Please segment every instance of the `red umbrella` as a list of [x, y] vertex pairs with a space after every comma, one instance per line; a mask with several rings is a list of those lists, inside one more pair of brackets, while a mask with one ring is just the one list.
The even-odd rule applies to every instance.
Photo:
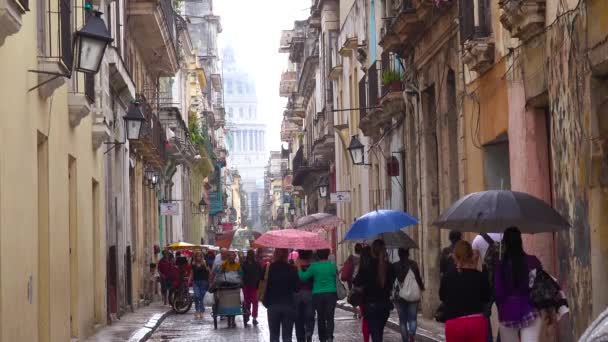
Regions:
[[311, 232], [293, 229], [284, 229], [282, 230], [275, 230], [265, 233], [255, 241], [256, 244], [267, 247], [310, 250], [329, 249], [330, 247], [329, 243], [319, 235]]

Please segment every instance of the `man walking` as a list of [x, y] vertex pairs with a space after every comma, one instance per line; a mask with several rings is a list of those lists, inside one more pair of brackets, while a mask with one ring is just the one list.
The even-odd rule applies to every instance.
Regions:
[[163, 304], [166, 305], [168, 304], [168, 293], [171, 286], [171, 282], [169, 276], [171, 266], [172, 268], [172, 263], [170, 259], [170, 253], [166, 250], [162, 252], [162, 257], [158, 264], [158, 270], [161, 286], [161, 293], [163, 300]]
[[440, 256], [440, 275], [442, 276], [451, 272], [457, 270], [455, 262], [452, 256], [453, 252], [455, 246], [458, 241], [462, 240], [462, 235], [461, 231], [451, 230], [449, 234], [450, 245], [442, 250]]

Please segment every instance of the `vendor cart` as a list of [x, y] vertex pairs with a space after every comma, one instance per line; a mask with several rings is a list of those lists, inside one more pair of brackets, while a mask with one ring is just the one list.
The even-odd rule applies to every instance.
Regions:
[[249, 312], [243, 308], [243, 304], [241, 300], [241, 286], [230, 286], [228, 287], [219, 287], [215, 289], [214, 296], [215, 301], [212, 309], [212, 313], [214, 324], [214, 328], [217, 329], [218, 325], [218, 317], [227, 317], [230, 325], [230, 320], [237, 316], [243, 315], [244, 326], [249, 319]]

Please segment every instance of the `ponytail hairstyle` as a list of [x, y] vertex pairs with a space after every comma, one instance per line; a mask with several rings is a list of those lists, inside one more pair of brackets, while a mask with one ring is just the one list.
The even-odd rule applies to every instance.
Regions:
[[[526, 284], [525, 280], [528, 278], [528, 271], [525, 262], [525, 253], [523, 249], [523, 244], [521, 236], [521, 233], [517, 227], [510, 227], [505, 230], [502, 241], [505, 249], [504, 256], [501, 266], [501, 270], [503, 278], [512, 280], [513, 286], [516, 288], [520, 288]], [[511, 266], [509, 270], [509, 265]]]

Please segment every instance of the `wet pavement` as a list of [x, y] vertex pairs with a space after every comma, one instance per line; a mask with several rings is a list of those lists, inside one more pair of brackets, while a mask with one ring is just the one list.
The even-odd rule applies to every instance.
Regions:
[[[225, 342], [229, 341], [250, 342], [268, 342], [269, 338], [266, 316], [266, 311], [260, 304], [259, 323], [257, 327], [250, 324], [244, 328], [241, 316], [237, 317], [237, 328], [227, 328], [226, 320], [218, 321], [218, 330], [214, 329], [212, 319], [209, 314], [210, 310], [206, 311], [206, 315], [202, 321], [194, 320], [194, 309], [184, 315], [169, 315], [148, 341], [160, 342], [171, 341], [187, 342], [192, 341]], [[341, 309], [336, 309], [334, 341], [339, 342], [359, 342], [363, 340], [361, 334], [360, 321], [354, 318], [352, 313]], [[392, 329], [386, 328], [384, 342], [400, 342], [400, 335]], [[313, 341], [318, 341], [316, 334]], [[294, 331], [293, 341], [296, 341]]]

